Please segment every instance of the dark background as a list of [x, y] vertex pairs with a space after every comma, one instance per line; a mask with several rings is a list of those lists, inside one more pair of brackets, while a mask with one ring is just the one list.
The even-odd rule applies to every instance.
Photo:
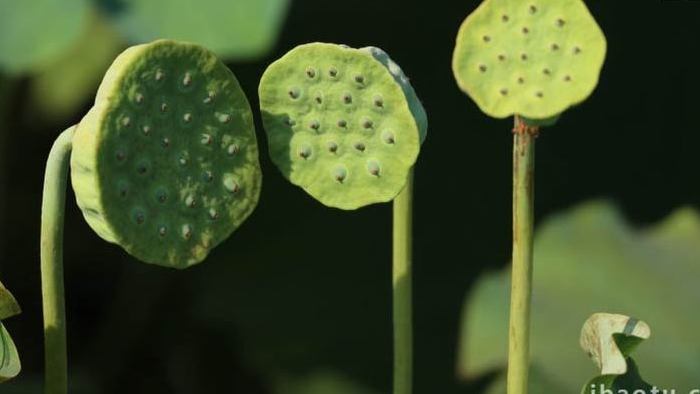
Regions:
[[[69, 190], [66, 221], [65, 256], [69, 345], [73, 383], [110, 393], [270, 393], [273, 376], [303, 374], [320, 368], [336, 370], [381, 392], [389, 392], [392, 366], [390, 305], [391, 205], [376, 205], [352, 213], [326, 208], [283, 179], [265, 154], [261, 156], [265, 181], [259, 206], [244, 226], [199, 266], [180, 272], [142, 264], [97, 237], [84, 222]], [[354, 47], [374, 45], [385, 49], [407, 72], [428, 113], [430, 127], [416, 170], [415, 240], [416, 393], [475, 393], [477, 384], [459, 384], [455, 377], [455, 353], [461, 305], [466, 291], [483, 269], [502, 267], [510, 256], [511, 120], [495, 120], [484, 115], [455, 85], [450, 66], [454, 38], [461, 20], [478, 5], [477, 1], [438, 0], [415, 2], [400, 0], [333, 1], [299, 0], [293, 3], [274, 53], [261, 61], [230, 64], [256, 108], [258, 79], [268, 64], [298, 44], [315, 41], [344, 43]], [[700, 79], [700, 2], [648, 0], [626, 1], [586, 1], [608, 38], [608, 55], [599, 86], [585, 103], [568, 111], [554, 127], [543, 131], [537, 145], [536, 213], [539, 218], [591, 198], [606, 197], [615, 201], [635, 224], [654, 222], [680, 205], [700, 206], [700, 129], [698, 122]], [[39, 271], [39, 220], [43, 167], [53, 138], [67, 126], [78, 121], [91, 104], [62, 124], [50, 124], [37, 117], [28, 103], [26, 80], [10, 86], [13, 99], [3, 108], [9, 120], [0, 154], [1, 165], [8, 169], [1, 184], [0, 275], [22, 305], [24, 314], [5, 322], [14, 337], [23, 360], [23, 373], [17, 381], [38, 378], [42, 370], [42, 334]], [[266, 152], [264, 133], [257, 123], [262, 152]]]

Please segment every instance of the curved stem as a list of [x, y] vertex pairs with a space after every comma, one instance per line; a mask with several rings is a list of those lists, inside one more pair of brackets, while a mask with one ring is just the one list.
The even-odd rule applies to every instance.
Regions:
[[515, 120], [513, 155], [513, 243], [509, 337], [509, 345], [507, 383], [507, 394], [527, 394], [528, 390], [530, 326], [531, 306], [533, 259], [534, 189], [533, 191], [536, 128], [528, 127], [517, 116]]
[[393, 315], [394, 337], [394, 394], [408, 394], [412, 393], [413, 342], [412, 319], [412, 216], [413, 172], [410, 172], [405, 188], [395, 199], [393, 203]]
[[42, 204], [41, 227], [41, 268], [45, 347], [45, 394], [67, 394], [67, 357], [63, 268], [63, 236], [65, 201], [68, 173], [73, 131], [75, 127], [71, 127], [63, 132], [55, 141], [48, 157], [45, 175]]

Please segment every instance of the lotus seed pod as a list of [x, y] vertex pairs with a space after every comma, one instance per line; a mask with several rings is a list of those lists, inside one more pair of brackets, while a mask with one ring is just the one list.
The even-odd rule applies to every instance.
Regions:
[[98, 90], [95, 104], [75, 130], [71, 160], [71, 175], [77, 201], [89, 225], [105, 240], [118, 244], [135, 257], [145, 262], [177, 268], [187, 267], [203, 260], [210, 250], [230, 235], [250, 214], [257, 203], [261, 186], [261, 176], [251, 108], [235, 76], [209, 51], [199, 46], [165, 40], [132, 47], [119, 55], [107, 72]]
[[[18, 375], [21, 369], [21, 364], [17, 349], [10, 335], [2, 323], [0, 322], [0, 383], [4, 382]], [[11, 317], [21, 312], [20, 308], [12, 294], [0, 282], [0, 320]]]
[[415, 162], [427, 127], [425, 112], [400, 68], [382, 51], [377, 48], [355, 49], [340, 45], [324, 43], [312, 43], [296, 47], [268, 68], [261, 79], [259, 92], [263, 123], [267, 133], [271, 158], [284, 175], [293, 183], [327, 206], [350, 210], [374, 203], [391, 201], [405, 185], [409, 171]]
[[555, 117], [571, 106], [579, 103], [587, 98], [596, 87], [606, 52], [605, 36], [582, 0], [485, 0], [463, 23], [459, 31], [453, 58], [453, 70], [459, 86], [475, 101], [482, 111], [493, 117], [502, 118], [512, 115], [518, 115], [535, 120]]

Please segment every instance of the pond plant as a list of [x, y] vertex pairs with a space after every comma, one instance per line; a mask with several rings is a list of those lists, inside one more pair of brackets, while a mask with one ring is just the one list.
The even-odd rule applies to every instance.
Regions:
[[77, 125], [69, 128], [60, 135], [51, 150], [47, 164], [42, 206], [41, 257], [45, 344], [46, 394], [65, 394], [68, 389], [62, 247], [65, 198], [69, 169], [77, 203], [90, 227], [103, 239], [120, 246], [137, 260], [166, 267], [182, 269], [201, 262], [215, 246], [222, 242], [245, 221], [257, 204], [262, 180], [252, 114], [248, 101], [233, 73], [208, 50], [196, 45], [166, 40], [130, 47], [118, 56], [107, 72], [97, 92], [95, 104]]
[[513, 171], [513, 243], [507, 389], [508, 394], [524, 394], [528, 392], [530, 318], [532, 287], [533, 251], [535, 142], [541, 127], [553, 125], [564, 111], [586, 99], [596, 88], [607, 48], [605, 36], [582, 0], [485, 0], [461, 25], [456, 41], [452, 66], [458, 85], [478, 106], [484, 113], [495, 118], [514, 116]]
[[[0, 383], [8, 380], [18, 375], [21, 369], [21, 364], [17, 349], [9, 333], [2, 323], [0, 322]], [[0, 282], [0, 321], [4, 320], [20, 313], [21, 309], [12, 294]]]
[[269, 66], [262, 77], [259, 88], [260, 106], [272, 160], [287, 179], [326, 206], [347, 210], [354, 210], [371, 204], [393, 201], [393, 313], [394, 335], [394, 394], [409, 394], [412, 390], [412, 278], [411, 274], [412, 252], [412, 200], [413, 168], [427, 131], [427, 115], [403, 71], [384, 51], [375, 47], [356, 49], [341, 45], [325, 43], [309, 43], [295, 48]]

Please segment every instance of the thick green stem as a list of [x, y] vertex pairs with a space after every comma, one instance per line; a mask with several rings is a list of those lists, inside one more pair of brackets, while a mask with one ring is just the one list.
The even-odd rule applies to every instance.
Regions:
[[411, 171], [405, 188], [395, 199], [393, 203], [393, 315], [394, 337], [394, 394], [408, 394], [412, 393], [413, 343], [412, 320], [412, 214], [413, 174]]
[[67, 361], [66, 328], [63, 271], [63, 237], [65, 198], [68, 176], [70, 154], [72, 147], [73, 126], [63, 132], [56, 140], [50, 152], [47, 162], [44, 184], [42, 205], [41, 228], [41, 268], [45, 346], [45, 394], [67, 394]]
[[535, 139], [537, 130], [524, 125], [520, 119], [516, 117], [513, 152], [513, 239], [509, 339], [507, 386], [507, 394], [527, 394], [528, 390], [530, 329], [533, 262], [534, 184]]

